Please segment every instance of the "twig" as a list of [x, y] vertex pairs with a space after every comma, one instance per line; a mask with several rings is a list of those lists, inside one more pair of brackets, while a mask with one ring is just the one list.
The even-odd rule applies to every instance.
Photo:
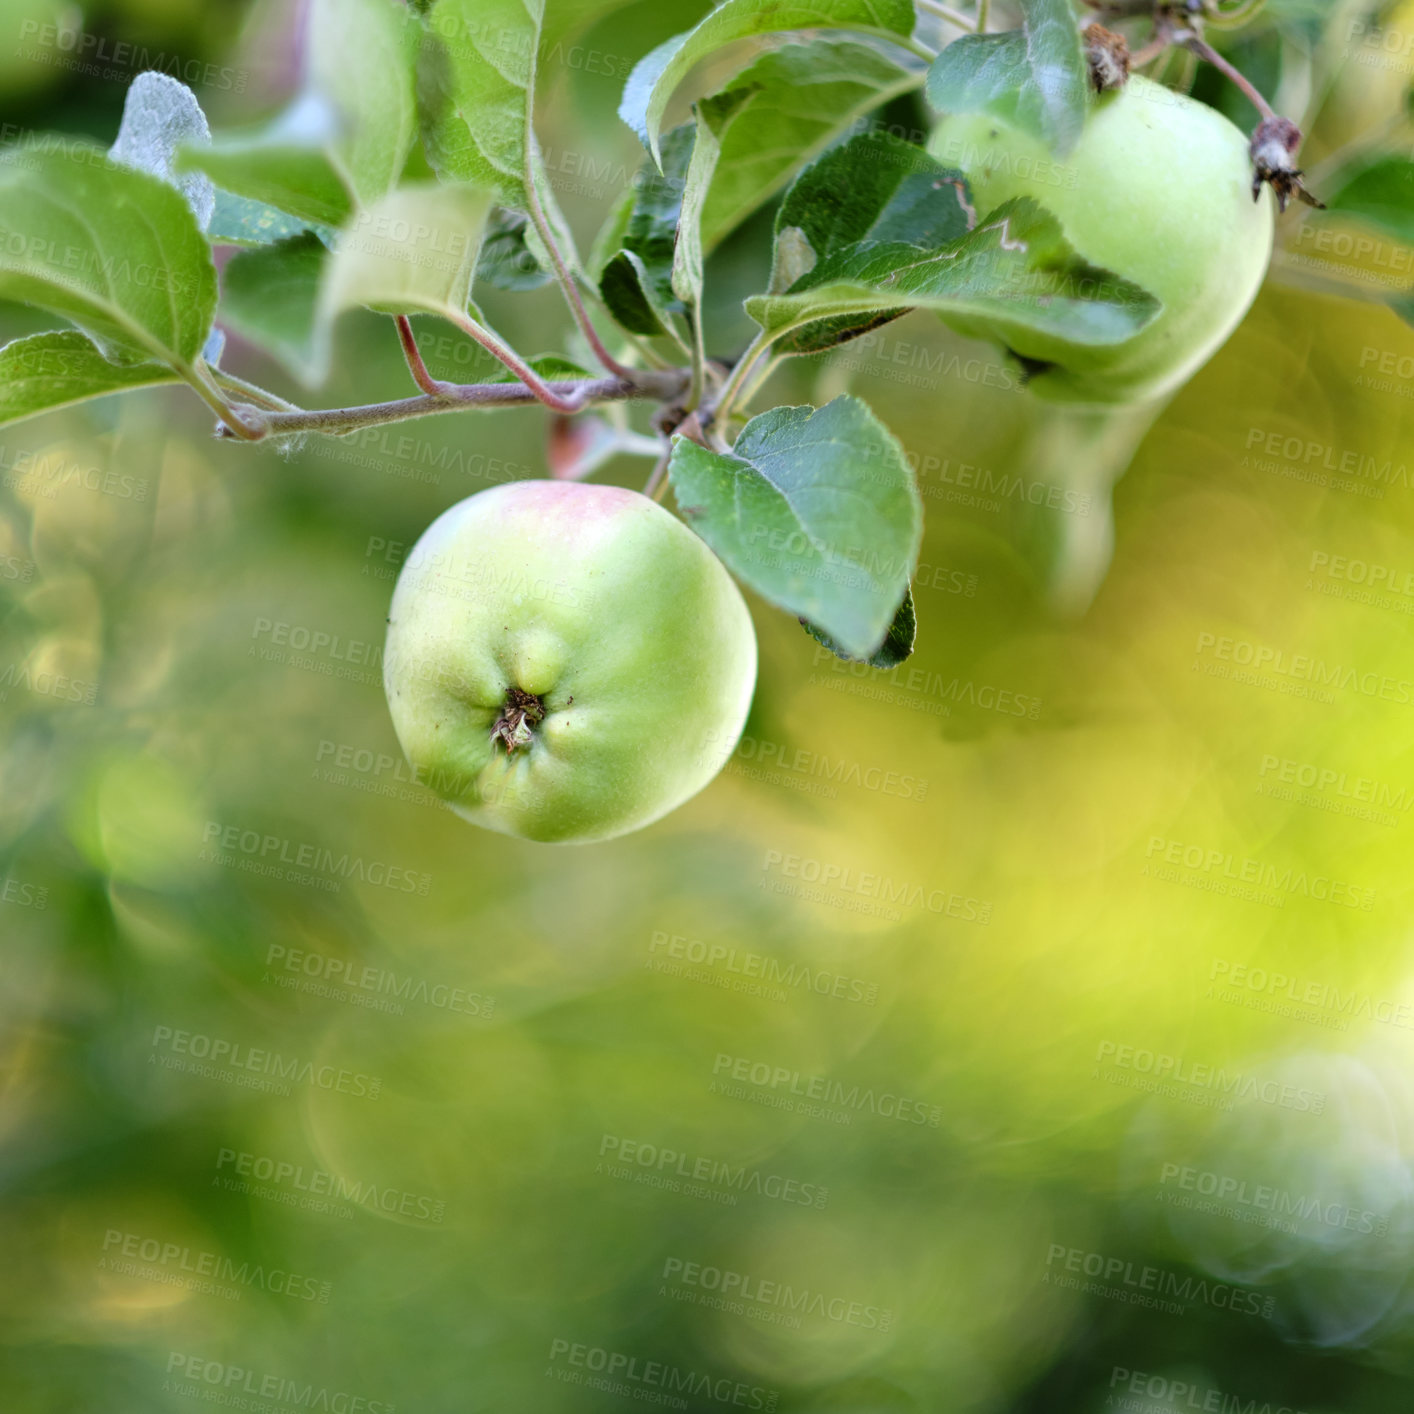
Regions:
[[193, 365], [179, 366], [177, 370], [205, 403], [216, 413], [224, 430], [221, 434], [238, 440], [252, 442], [262, 440], [267, 434], [263, 414], [258, 408], [234, 406], [228, 402], [213, 378], [208, 365], [199, 357]]
[[[465, 410], [533, 405], [544, 400], [524, 383], [503, 382], [477, 385], [445, 385], [448, 391], [440, 396], [427, 395], [347, 408], [265, 413], [262, 420], [271, 434], [286, 434], [311, 431], [337, 435], [366, 427]], [[616, 378], [582, 381], [558, 381], [545, 385], [558, 400], [582, 407], [592, 403], [625, 401], [633, 399], [671, 400], [686, 388], [690, 375], [685, 368], [663, 372], [636, 372], [630, 381]]]

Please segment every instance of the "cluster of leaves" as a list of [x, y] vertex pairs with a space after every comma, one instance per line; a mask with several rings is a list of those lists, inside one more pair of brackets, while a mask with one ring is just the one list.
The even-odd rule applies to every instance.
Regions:
[[[993, 112], [1064, 151], [1078, 136], [1092, 95], [1070, 0], [1025, 0], [1022, 29], [961, 37], [935, 54], [922, 37], [937, 32], [912, 0], [724, 0], [694, 27], [645, 56], [627, 80], [620, 112], [647, 150], [644, 168], [582, 259], [543, 171], [533, 125], [538, 68], [570, 34], [626, 0], [310, 0], [304, 88], [284, 112], [257, 131], [213, 138], [191, 91], [158, 73], [135, 81], [114, 148], [38, 139], [0, 160], [0, 295], [45, 306], [78, 327], [20, 340], [0, 351], [0, 423], [108, 392], [182, 380], [242, 435], [260, 436], [300, 411], [220, 368], [224, 328], [256, 343], [310, 386], [328, 372], [335, 319], [348, 307], [444, 317], [493, 346], [497, 342], [473, 300], [477, 283], [520, 290], [554, 279], [593, 298], [616, 323], [628, 369], [686, 365], [665, 426], [678, 429], [666, 468], [685, 518], [736, 575], [843, 655], [892, 665], [912, 648], [910, 580], [921, 541], [921, 503], [902, 447], [861, 401], [845, 396], [823, 408], [777, 407], [738, 426], [735, 409], [776, 358], [824, 351], [915, 308], [997, 314], [1085, 344], [1129, 339], [1157, 312], [1146, 292], [1085, 264], [1048, 213], [1026, 199], [979, 214], [962, 174], [869, 127], [868, 114], [899, 95], [923, 88], [938, 110]], [[726, 378], [703, 349], [704, 270], [711, 251], [752, 213], [778, 197], [772, 281], [745, 305], [760, 335]], [[675, 128], [663, 126], [674, 96], [703, 59], [755, 40], [754, 57]], [[240, 247], [217, 278], [213, 246]], [[348, 430], [331, 414], [319, 429]]]

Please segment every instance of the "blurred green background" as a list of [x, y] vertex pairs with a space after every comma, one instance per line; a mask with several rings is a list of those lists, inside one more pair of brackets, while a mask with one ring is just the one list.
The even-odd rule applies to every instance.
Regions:
[[[929, 525], [917, 585], [920, 653], [892, 675], [839, 665], [785, 617], [755, 603], [763, 668], [748, 733], [727, 771], [695, 801], [642, 834], [579, 850], [538, 847], [468, 828], [408, 778], [382, 700], [377, 651], [400, 557], [441, 509], [497, 481], [545, 474], [545, 421], [538, 411], [440, 418], [281, 455], [214, 443], [204, 410], [181, 390], [110, 399], [7, 429], [0, 441], [0, 1254], [0, 1410], [7, 1414], [186, 1414], [200, 1407], [349, 1414], [739, 1408], [862, 1414], [908, 1411], [1292, 1410], [1352, 1414], [1408, 1408], [1414, 1335], [1414, 960], [1410, 946], [1414, 780], [1414, 332], [1383, 307], [1271, 284], [1223, 353], [1150, 426], [1082, 427], [1035, 408], [996, 356], [919, 315], [779, 375], [763, 406], [854, 390], [916, 455]], [[178, 58], [215, 126], [258, 119], [289, 92], [291, 3], [4, 1], [0, 15], [5, 130], [115, 134], [136, 49]], [[561, 200], [586, 244], [641, 155], [613, 112], [627, 67], [707, 7], [647, 0], [594, 29], [545, 94], [540, 131]], [[1315, 159], [1397, 111], [1409, 73], [1361, 62], [1347, 52], [1311, 143]], [[411, 392], [390, 323], [368, 314], [345, 319], [327, 406]], [[711, 353], [730, 358], [746, 341], [738, 300], [764, 279], [766, 215], [716, 258]], [[555, 291], [486, 297], [489, 316], [527, 353], [560, 348], [566, 325]], [[418, 322], [433, 375], [469, 381], [480, 368], [462, 336]], [[233, 338], [226, 366], [298, 396], [282, 373]], [[1114, 560], [1106, 575], [1108, 480], [1143, 438], [1115, 493]], [[53, 323], [7, 305], [5, 338]], [[605, 476], [638, 487], [647, 464], [618, 460]], [[94, 37], [81, 66], [60, 35]]]

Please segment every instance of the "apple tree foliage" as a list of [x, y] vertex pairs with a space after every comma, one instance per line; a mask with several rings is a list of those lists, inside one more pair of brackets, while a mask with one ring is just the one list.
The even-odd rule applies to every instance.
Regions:
[[[916, 0], [725, 0], [637, 63], [623, 89], [619, 115], [643, 144], [643, 167], [585, 254], [559, 211], [535, 137], [536, 99], [548, 55], [627, 0], [311, 0], [302, 88], [277, 118], [252, 131], [212, 134], [191, 90], [159, 73], [136, 78], [112, 149], [60, 136], [28, 140], [0, 157], [0, 296], [44, 307], [67, 324], [0, 349], [0, 423], [112, 393], [184, 383], [210, 407], [223, 438], [286, 442], [431, 414], [482, 412], [537, 400], [563, 419], [604, 401], [647, 402], [654, 436], [633, 439], [655, 462], [649, 490], [673, 489], [681, 516], [746, 586], [793, 616], [840, 655], [891, 667], [911, 652], [915, 622], [909, 583], [922, 538], [921, 501], [901, 445], [863, 402], [847, 395], [822, 406], [752, 407], [778, 360], [828, 350], [915, 309], [1007, 319], [1085, 345], [1132, 339], [1159, 311], [1148, 291], [1086, 263], [1045, 207], [1025, 198], [979, 212], [965, 176], [870, 121], [890, 101], [921, 91], [938, 111], [991, 113], [1066, 152], [1095, 100], [1080, 10], [1067, 0], [1025, 0], [990, 19], [987, 0], [960, 8]], [[361, 408], [305, 409], [222, 368], [224, 331], [238, 332], [314, 388], [331, 366], [337, 317], [360, 306], [394, 318], [419, 392]], [[759, 332], [746, 350], [708, 350], [703, 331], [711, 253], [754, 212], [775, 205], [772, 276], [744, 307]], [[1397, 152], [1356, 152], [1328, 183], [1331, 208], [1405, 240], [1414, 236], [1414, 166]], [[566, 295], [566, 354], [530, 361], [489, 328], [477, 304], [478, 286], [526, 290], [554, 281]], [[502, 380], [470, 386], [434, 381], [420, 362], [407, 319], [444, 319], [478, 341], [506, 366]], [[1094, 10], [1169, 24], [1182, 7], [1117, 0]], [[555, 475], [588, 475], [603, 455], [555, 466]], [[715, 89], [690, 87], [710, 58]], [[213, 248], [233, 247], [218, 279]], [[1231, 7], [1206, 0], [1216, 25]]]

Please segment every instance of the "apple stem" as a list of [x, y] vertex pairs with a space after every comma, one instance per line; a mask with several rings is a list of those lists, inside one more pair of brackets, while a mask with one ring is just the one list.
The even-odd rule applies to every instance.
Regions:
[[1190, 30], [1175, 34], [1173, 41], [1215, 67], [1227, 77], [1244, 93], [1265, 119], [1274, 119], [1278, 116], [1266, 99], [1242, 73], [1199, 35]]
[[660, 498], [672, 452], [672, 443], [669, 438], [665, 444], [655, 464], [643, 491], [644, 495], [656, 500]]

